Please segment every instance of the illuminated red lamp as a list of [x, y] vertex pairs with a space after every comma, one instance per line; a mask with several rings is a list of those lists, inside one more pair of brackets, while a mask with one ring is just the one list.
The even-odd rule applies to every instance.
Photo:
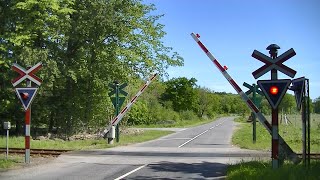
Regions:
[[277, 95], [279, 91], [278, 87], [276, 86], [271, 86], [270, 89], [270, 94], [275, 95]]
[[27, 93], [20, 93], [20, 95], [23, 100], [27, 100], [29, 98], [29, 94]]

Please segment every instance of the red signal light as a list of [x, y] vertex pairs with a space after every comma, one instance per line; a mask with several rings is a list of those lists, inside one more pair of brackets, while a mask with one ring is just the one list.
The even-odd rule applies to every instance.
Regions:
[[277, 95], [279, 91], [278, 87], [276, 86], [271, 86], [269, 92], [270, 90], [270, 94], [275, 95]]
[[29, 98], [29, 94], [25, 92], [26, 93], [20, 93], [20, 95], [23, 100], [27, 100]]

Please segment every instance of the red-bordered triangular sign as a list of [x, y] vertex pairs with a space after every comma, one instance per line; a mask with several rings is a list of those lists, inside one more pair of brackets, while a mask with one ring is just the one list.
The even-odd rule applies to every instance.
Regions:
[[15, 88], [16, 93], [18, 97], [22, 103], [22, 104], [24, 108], [24, 110], [27, 110], [31, 104], [34, 99], [35, 96], [38, 89], [39, 88]]
[[272, 108], [275, 109], [277, 108], [285, 94], [287, 90], [289, 85], [290, 85], [291, 81], [290, 79], [281, 79], [277, 80], [260, 80], [257, 82], [260, 88], [264, 94]]
[[302, 99], [305, 86], [305, 79], [306, 78], [303, 77], [299, 78], [292, 80], [292, 86], [289, 88], [294, 91], [296, 103], [297, 105], [297, 109], [300, 110], [301, 108]]

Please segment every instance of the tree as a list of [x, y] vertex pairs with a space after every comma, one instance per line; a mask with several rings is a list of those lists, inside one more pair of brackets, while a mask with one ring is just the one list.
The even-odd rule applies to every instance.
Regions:
[[314, 113], [320, 114], [320, 97], [319, 97], [315, 99], [313, 103], [314, 105]]
[[210, 98], [210, 90], [206, 88], [199, 88], [197, 89], [196, 90], [196, 91], [198, 95], [199, 98], [198, 103], [198, 116], [201, 117], [202, 117], [207, 114], [210, 107], [211, 101], [214, 99]]
[[278, 108], [280, 109], [278, 110], [282, 110], [285, 113], [289, 114], [294, 110], [296, 106], [295, 97], [293, 95], [286, 93], [280, 103]]
[[106, 119], [113, 110], [108, 95], [108, 83], [115, 80], [128, 82], [145, 77], [155, 70], [163, 74], [169, 66], [178, 66], [183, 64], [183, 59], [176, 52], [172, 52], [172, 48], [164, 46], [161, 40], [166, 34], [163, 30], [163, 26], [157, 22], [163, 15], [154, 15], [155, 5], [144, 5], [141, 0], [58, 0], [54, 1], [48, 0], [36, 0], [16, 1], [0, 1], [0, 69], [5, 75], [0, 75], [1, 89], [0, 95], [2, 104], [5, 109], [0, 111], [1, 117], [13, 114], [16, 120], [17, 127], [22, 127], [22, 121], [21, 114], [17, 113], [21, 107], [14, 95], [10, 81], [13, 75], [10, 68], [14, 61], [25, 67], [42, 61], [44, 66], [38, 74], [44, 80], [32, 108], [36, 114], [33, 118], [33, 124], [48, 125], [50, 130], [53, 126], [60, 127], [62, 131], [71, 133], [79, 131], [83, 126], [85, 130], [90, 126], [98, 127], [105, 126]]
[[165, 81], [166, 86], [166, 90], [165, 91], [162, 95], [161, 99], [163, 102], [167, 101], [171, 101], [174, 110], [180, 112], [178, 111], [183, 111], [190, 110], [194, 111], [196, 110], [197, 102], [197, 95], [195, 89], [197, 80], [194, 78], [188, 79], [184, 77], [179, 77], [181, 78], [174, 78], [166, 82]]

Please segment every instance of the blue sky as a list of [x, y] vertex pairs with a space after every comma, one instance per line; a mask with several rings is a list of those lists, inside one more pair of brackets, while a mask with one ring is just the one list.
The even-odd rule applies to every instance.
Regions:
[[[164, 44], [171, 47], [181, 55], [185, 61], [183, 67], [172, 67], [168, 69], [169, 77], [185, 77], [189, 78], [193, 77], [198, 80], [197, 84], [215, 91], [237, 93], [190, 36], [192, 32], [197, 33], [201, 36], [200, 40], [206, 45], [209, 50], [218, 60], [222, 66], [226, 65], [229, 69], [228, 72], [244, 91], [249, 90], [242, 86], [243, 82], [251, 84], [257, 81], [251, 73], [265, 64], [251, 57], [252, 51], [257, 50], [268, 55], [267, 46], [274, 43], [280, 46], [279, 55], [292, 48], [296, 51], [297, 55], [283, 63], [298, 72], [294, 78], [296, 78], [304, 76], [310, 80], [310, 97], [314, 99], [320, 96], [320, 0], [270, 0], [266, 1], [258, 0], [160, 0], [144, 0], [146, 4], [155, 4], [157, 9], [154, 14], [165, 14], [158, 23], [165, 24], [164, 31], [168, 33], [163, 40]], [[257, 80], [270, 79], [270, 71], [266, 74]], [[277, 77], [285, 79], [289, 77], [279, 72]]]

